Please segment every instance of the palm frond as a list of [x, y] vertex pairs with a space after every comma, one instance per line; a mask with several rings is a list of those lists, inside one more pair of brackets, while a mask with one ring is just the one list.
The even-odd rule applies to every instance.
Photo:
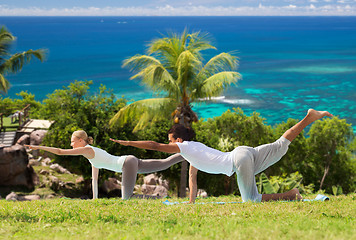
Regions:
[[4, 63], [3, 64], [4, 68], [3, 70], [8, 72], [15, 73], [21, 70], [25, 64], [28, 64], [32, 59], [34, 57], [38, 59], [42, 62], [45, 60], [46, 52], [45, 50], [41, 49], [37, 50], [29, 50], [21, 53], [17, 53], [13, 55]]
[[188, 35], [189, 41], [188, 45], [187, 45], [186, 49], [192, 51], [190, 52], [198, 53], [204, 50], [211, 49], [216, 49], [215, 47], [211, 45], [211, 41], [209, 40], [210, 36], [208, 33], [202, 33], [199, 31], [197, 32], [195, 32]]
[[161, 65], [160, 61], [153, 57], [154, 56], [143, 55], [139, 55], [139, 54], [124, 60], [123, 63], [122, 67], [126, 67], [130, 68], [131, 71], [140, 71], [145, 68], [151, 65], [152, 64], [157, 65]]
[[151, 56], [143, 55], [138, 55], [125, 60], [123, 66], [131, 67], [131, 71], [132, 70], [140, 71], [129, 79], [137, 79], [137, 78], [141, 79], [143, 84], [147, 85], [149, 87], [153, 90], [158, 91], [164, 91], [168, 93], [173, 93], [169, 96], [176, 96], [179, 92], [179, 86], [165, 67], [161, 64], [159, 60]]
[[195, 75], [201, 67], [202, 63], [201, 62], [197, 57], [197, 56], [188, 50], [183, 52], [182, 52], [177, 60], [176, 64], [177, 72], [178, 79], [177, 80], [178, 84], [183, 84], [183, 87], [186, 87], [188, 85], [188, 81], [192, 79], [190, 78]]
[[6, 94], [9, 88], [10, 88], [10, 84], [7, 80], [3, 75], [4, 74], [0, 74], [0, 92], [2, 92]]
[[10, 52], [10, 48], [11, 44], [16, 38], [4, 27], [3, 26], [0, 30], [0, 64], [3, 64], [6, 60], [7, 59], [6, 57], [11, 55]]
[[199, 98], [210, 98], [215, 96], [219, 96], [224, 90], [226, 88], [232, 84], [236, 84], [241, 77], [241, 76], [238, 72], [230, 71], [223, 71], [225, 72], [220, 72], [211, 76], [205, 80], [203, 82], [201, 85], [193, 89], [191, 89], [191, 100], [195, 100]]
[[123, 108], [111, 119], [109, 123], [111, 127], [117, 126], [120, 127], [124, 126], [127, 122], [133, 122], [136, 124], [134, 130], [135, 131], [142, 129], [151, 123], [158, 121], [166, 116], [170, 116], [171, 112], [173, 112], [177, 104], [176, 100], [169, 98], [155, 98], [153, 99], [147, 99], [139, 101], [134, 102], [128, 105]]
[[201, 70], [197, 76], [197, 78], [205, 78], [215, 74], [222, 71], [232, 71], [237, 70], [239, 62], [237, 57], [234, 56], [228, 53], [221, 53], [211, 58], [205, 65]]

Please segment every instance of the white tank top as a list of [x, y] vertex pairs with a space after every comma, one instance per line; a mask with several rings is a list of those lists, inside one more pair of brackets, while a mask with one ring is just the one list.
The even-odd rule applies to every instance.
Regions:
[[126, 156], [115, 156], [108, 153], [106, 151], [99, 148], [88, 145], [86, 145], [93, 149], [95, 154], [94, 158], [90, 159], [88, 157], [89, 162], [95, 167], [101, 169], [101, 168], [114, 171], [117, 172], [122, 172], [122, 169]]
[[198, 169], [205, 172], [215, 174], [224, 174], [230, 177], [233, 173], [233, 163], [232, 159], [231, 152], [222, 152], [218, 150], [209, 147], [199, 142], [187, 141], [182, 142], [184, 143], [176, 143], [180, 150], [181, 155], [193, 166]]

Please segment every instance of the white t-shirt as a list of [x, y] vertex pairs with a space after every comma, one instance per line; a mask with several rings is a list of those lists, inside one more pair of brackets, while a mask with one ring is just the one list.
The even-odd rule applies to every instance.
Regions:
[[117, 172], [122, 172], [122, 169], [126, 156], [115, 156], [108, 153], [106, 151], [99, 148], [88, 145], [86, 145], [93, 149], [95, 154], [94, 158], [90, 159], [88, 159], [91, 164], [95, 167], [100, 169], [102, 168], [110, 170]]
[[181, 155], [193, 166], [198, 169], [205, 172], [215, 174], [224, 174], [230, 176], [234, 173], [233, 170], [233, 163], [232, 159], [231, 152], [222, 152], [218, 150], [209, 147], [199, 142], [189, 141], [185, 141], [182, 143], [176, 143], [180, 150]]

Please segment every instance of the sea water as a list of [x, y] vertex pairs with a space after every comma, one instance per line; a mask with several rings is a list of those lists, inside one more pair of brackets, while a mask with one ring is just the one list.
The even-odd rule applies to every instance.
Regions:
[[12, 50], [13, 53], [33, 49], [48, 48], [48, 56], [46, 61], [42, 63], [36, 61], [24, 67], [20, 73], [6, 76], [12, 85], [8, 93], [8, 97], [15, 97], [18, 92], [27, 91], [35, 95], [37, 100], [42, 100], [56, 89], [66, 86], [75, 80], [93, 80], [92, 91], [96, 89], [102, 84], [113, 90], [118, 97], [124, 96], [131, 100], [141, 100], [155, 95], [137, 81], [128, 80], [134, 74], [122, 66], [122, 60], [138, 54], [145, 54], [148, 42], [169, 32], [181, 33], [186, 28], [190, 31], [199, 31], [210, 34], [212, 43], [218, 50], [204, 53], [205, 62], [213, 56], [223, 52], [231, 52], [239, 57], [240, 65], [238, 70], [243, 77], [237, 84], [230, 87], [220, 96], [209, 101], [204, 101], [194, 104], [194, 109], [202, 119], [221, 115], [226, 110], [239, 107], [246, 113], [259, 112], [271, 125], [285, 121], [289, 118], [301, 119], [309, 108], [327, 110], [352, 124], [355, 130], [356, 121], [356, 17], [0, 17], [0, 25], [5, 25], [12, 34], [18, 38]]

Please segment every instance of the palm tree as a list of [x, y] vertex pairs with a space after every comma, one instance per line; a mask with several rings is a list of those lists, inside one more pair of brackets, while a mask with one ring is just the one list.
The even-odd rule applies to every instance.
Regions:
[[17, 39], [3, 26], [0, 30], [0, 92], [5, 93], [5, 95], [10, 87], [10, 83], [8, 81], [5, 77], [6, 74], [11, 73], [17, 73], [22, 69], [24, 65], [29, 63], [32, 59], [32, 57], [36, 57], [38, 59], [43, 62], [45, 58], [45, 50], [41, 49], [37, 50], [30, 50], [20, 53], [16, 53], [11, 56], [10, 50], [12, 43]]
[[[238, 61], [236, 57], [228, 53], [221, 53], [213, 57], [203, 65], [203, 59], [201, 51], [216, 48], [210, 44], [208, 39], [209, 35], [198, 32], [189, 33], [185, 29], [182, 34], [171, 33], [167, 36], [153, 40], [148, 46], [147, 55], [136, 55], [125, 60], [122, 66], [131, 68], [131, 70], [137, 72], [131, 79], [141, 79], [142, 83], [164, 97], [148, 99], [134, 102], [121, 109], [110, 121], [111, 125], [118, 124], [122, 126], [126, 123], [135, 119], [139, 119], [133, 131], [140, 130], [149, 124], [159, 120], [163, 116], [168, 116], [172, 115], [174, 122], [189, 126], [198, 119], [197, 115], [191, 110], [191, 103], [203, 99], [208, 99], [219, 95], [223, 92], [224, 88], [238, 81], [241, 77], [239, 73], [235, 71], [238, 66]], [[181, 178], [179, 196], [184, 197], [186, 192], [187, 166], [187, 162], [182, 162]]]

